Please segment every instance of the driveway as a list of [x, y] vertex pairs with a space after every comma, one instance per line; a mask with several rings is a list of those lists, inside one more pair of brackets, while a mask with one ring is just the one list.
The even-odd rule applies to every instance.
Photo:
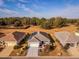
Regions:
[[79, 48], [71, 47], [68, 49], [68, 52], [71, 54], [69, 55], [75, 56], [79, 56]]
[[7, 47], [3, 49], [0, 53], [0, 57], [5, 56], [3, 57], [9, 56], [9, 55], [12, 51], [13, 50], [13, 46], [7, 46]]
[[28, 51], [27, 55], [25, 56], [30, 57], [37, 57], [38, 55], [38, 53], [39, 43], [31, 43], [29, 48]]

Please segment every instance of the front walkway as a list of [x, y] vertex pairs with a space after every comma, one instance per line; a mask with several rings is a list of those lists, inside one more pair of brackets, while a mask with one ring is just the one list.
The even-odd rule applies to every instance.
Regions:
[[9, 56], [9, 55], [12, 51], [13, 50], [13, 46], [7, 46], [7, 47], [3, 49], [0, 53], [0, 57], [4, 57], [2, 56], [6, 57]]

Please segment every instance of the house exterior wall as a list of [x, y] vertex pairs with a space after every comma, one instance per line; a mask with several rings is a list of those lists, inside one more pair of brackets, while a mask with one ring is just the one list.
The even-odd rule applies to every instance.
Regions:
[[15, 41], [5, 41], [6, 45], [9, 46], [13, 46], [17, 44], [17, 42]]

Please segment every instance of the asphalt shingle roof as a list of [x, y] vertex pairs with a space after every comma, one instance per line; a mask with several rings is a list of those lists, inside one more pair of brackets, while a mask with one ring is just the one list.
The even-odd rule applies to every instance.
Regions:
[[22, 37], [26, 34], [22, 32], [13, 32], [15, 33], [10, 33], [5, 36], [0, 38], [0, 40], [7, 41], [20, 41], [18, 40], [22, 39]]
[[79, 36], [76, 36], [75, 33], [67, 32], [68, 31], [63, 31], [61, 32], [57, 32], [55, 33], [55, 37], [60, 41], [62, 45], [65, 45], [65, 43], [74, 43], [79, 41]]
[[[35, 34], [30, 37], [29, 40], [30, 42], [34, 42], [37, 41], [35, 42], [40, 41], [46, 41], [44, 42], [49, 41], [51, 40], [49, 39], [41, 33], [39, 32], [40, 33], [36, 32], [35, 33]], [[46, 33], [46, 35], [47, 35], [47, 34]]]

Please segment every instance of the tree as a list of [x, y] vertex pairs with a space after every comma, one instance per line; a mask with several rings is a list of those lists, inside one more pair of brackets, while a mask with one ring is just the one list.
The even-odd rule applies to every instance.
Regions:
[[36, 17], [33, 17], [31, 21], [31, 24], [37, 26], [35, 25], [39, 25], [39, 23], [40, 19]]
[[52, 27], [52, 25], [48, 22], [43, 22], [41, 25], [42, 28], [47, 29], [51, 29]]
[[57, 16], [53, 22], [53, 26], [56, 27], [62, 27], [65, 23], [63, 19], [64, 18], [58, 17]]
[[0, 21], [0, 25], [3, 26], [7, 25], [5, 22], [5, 18], [1, 18]]
[[53, 27], [53, 23], [55, 19], [54, 17], [50, 18], [48, 21]]
[[15, 27], [22, 26], [22, 25], [21, 21], [17, 20], [14, 25]]
[[24, 17], [20, 18], [21, 21], [23, 26], [31, 25], [30, 24], [30, 18], [28, 17]]

